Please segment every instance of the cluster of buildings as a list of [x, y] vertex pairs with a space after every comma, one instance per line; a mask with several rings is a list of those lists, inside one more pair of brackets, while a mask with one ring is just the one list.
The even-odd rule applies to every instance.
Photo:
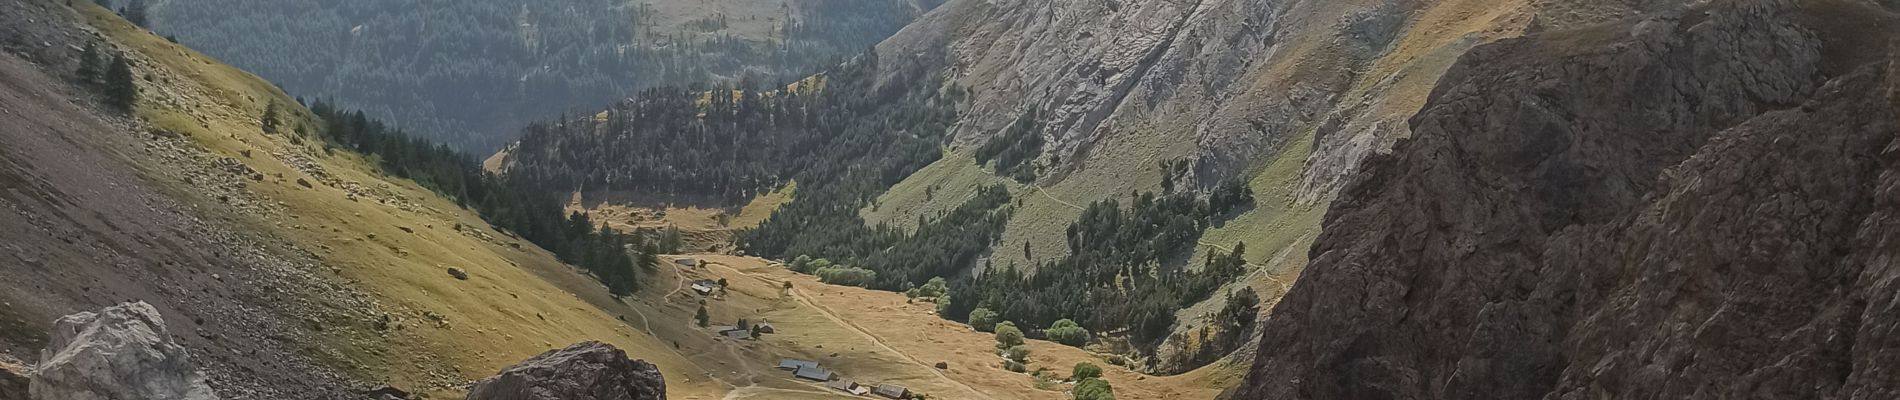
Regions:
[[855, 395], [861, 396], [871, 394], [893, 399], [902, 399], [911, 397], [911, 392], [905, 387], [893, 384], [886, 383], [873, 386], [862, 385], [850, 380], [843, 379], [832, 371], [820, 367], [818, 362], [805, 360], [791, 359], [781, 359], [778, 365], [779, 369], [790, 370], [795, 377], [818, 382], [826, 382], [828, 387]]

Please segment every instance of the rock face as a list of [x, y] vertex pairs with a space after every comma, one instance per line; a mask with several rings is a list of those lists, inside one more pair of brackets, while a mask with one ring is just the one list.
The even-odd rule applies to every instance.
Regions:
[[218, 398], [206, 385], [184, 348], [174, 342], [155, 308], [143, 302], [108, 307], [97, 313], [85, 312], [66, 316], [55, 322], [51, 343], [43, 353], [30, 385], [31, 398], [38, 400], [214, 400]]
[[1387, 156], [1373, 156], [1333, 206], [1305, 274], [1264, 323], [1260, 356], [1234, 399], [1380, 399], [1817, 398], [1872, 399], [1900, 397], [1900, 209], [1899, 72], [1891, 48], [1895, 17], [1867, 1], [1717, 1], [1653, 13], [1616, 23], [1553, 31], [1478, 47], [1450, 70], [1412, 122], [1413, 136]]
[[562, 349], [549, 351], [502, 371], [499, 375], [477, 382], [467, 397], [468, 400], [665, 400], [665, 384], [656, 366], [644, 361], [628, 359], [624, 351], [603, 343], [590, 341], [575, 344]]
[[0, 400], [28, 400], [29, 380], [18, 366], [11, 365], [0, 360]]

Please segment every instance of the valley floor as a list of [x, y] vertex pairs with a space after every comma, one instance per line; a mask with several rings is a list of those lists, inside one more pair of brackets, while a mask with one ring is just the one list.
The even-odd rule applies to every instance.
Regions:
[[[1002, 369], [1002, 359], [993, 354], [994, 336], [935, 316], [933, 303], [909, 300], [904, 294], [825, 284], [808, 275], [797, 274], [759, 258], [718, 255], [683, 256], [705, 261], [700, 268], [683, 267], [668, 261], [661, 266], [663, 276], [647, 288], [664, 301], [634, 300], [634, 309], [642, 310], [633, 322], [658, 338], [679, 335], [678, 328], [696, 331], [686, 334], [710, 338], [714, 332], [694, 327], [692, 317], [701, 296], [685, 288], [693, 279], [728, 280], [726, 294], [715, 293], [707, 302], [711, 325], [730, 325], [740, 318], [773, 324], [778, 332], [755, 341], [718, 339], [708, 347], [687, 347], [686, 356], [714, 375], [709, 377], [734, 387], [725, 399], [842, 398], [844, 394], [811, 382], [793, 380], [789, 372], [773, 368], [780, 357], [814, 360], [846, 379], [863, 384], [893, 383], [942, 399], [1066, 399], [1069, 386], [1056, 381], [1039, 385], [1035, 377]], [[1230, 367], [1221, 364], [1179, 376], [1163, 377], [1145, 376], [1113, 365], [1091, 352], [1050, 342], [1031, 340], [1030, 370], [1047, 368], [1057, 376], [1066, 376], [1070, 367], [1084, 361], [1103, 366], [1120, 399], [1213, 398], [1219, 390], [1214, 378]], [[707, 398], [689, 394], [686, 399]], [[934, 367], [941, 361], [947, 368]]]

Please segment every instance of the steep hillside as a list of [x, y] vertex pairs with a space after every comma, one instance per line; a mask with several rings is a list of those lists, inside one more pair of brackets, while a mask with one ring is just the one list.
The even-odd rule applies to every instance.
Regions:
[[1388, 156], [1374, 156], [1341, 195], [1326, 219], [1306, 273], [1265, 323], [1261, 355], [1236, 399], [1373, 398], [1890, 398], [1900, 393], [1895, 373], [1896, 281], [1892, 218], [1896, 152], [1894, 14], [1865, 1], [1733, 0], [1691, 5], [1652, 4], [1656, 9], [1613, 23], [1564, 28], [1478, 47], [1459, 59], [1411, 123], [1413, 134]]
[[525, 122], [566, 111], [594, 108], [655, 85], [750, 80], [764, 82], [800, 77], [872, 45], [935, 4], [930, 0], [879, 1], [797, 0], [669, 0], [653, 1], [575, 0], [517, 2], [489, 0], [432, 2], [390, 1], [117, 0], [114, 6], [149, 4], [150, 27], [195, 48], [265, 77], [302, 96], [325, 98], [462, 149], [486, 153], [513, 139]]
[[[455, 394], [455, 387], [545, 350], [584, 340], [606, 341], [654, 363], [669, 377], [706, 376], [706, 372], [670, 344], [638, 331], [619, 318], [639, 312], [609, 295], [596, 280], [412, 181], [391, 177], [372, 159], [345, 150], [329, 151], [315, 137], [265, 133], [259, 122], [273, 102], [293, 125], [315, 126], [310, 113], [270, 84], [137, 28], [91, 2], [30, 1], [0, 3], [7, 54], [0, 57], [0, 133], [0, 176], [4, 263], [0, 263], [0, 340], [10, 358], [33, 359], [50, 322], [59, 315], [134, 299], [152, 302], [207, 372], [212, 387], [229, 398], [347, 398], [351, 392], [385, 384], [416, 391]], [[139, 95], [132, 114], [108, 108], [83, 84], [71, 84], [80, 54], [87, 45], [127, 57]], [[718, 397], [731, 387], [714, 380], [688, 378], [666, 385], [677, 397]], [[467, 281], [446, 274], [448, 267], [466, 271]]]
[[[1179, 188], [1210, 190], [1225, 182], [1246, 182], [1256, 194], [1254, 204], [1224, 217], [1197, 236], [1193, 257], [1172, 264], [1195, 267], [1211, 256], [1244, 244], [1249, 267], [1246, 282], [1270, 306], [1299, 275], [1332, 195], [1361, 160], [1409, 134], [1402, 120], [1417, 110], [1433, 84], [1455, 58], [1473, 45], [1533, 30], [1533, 15], [1556, 6], [1529, 1], [1467, 0], [1415, 2], [1206, 0], [1185, 2], [1021, 1], [950, 1], [878, 46], [880, 56], [936, 60], [952, 81], [970, 93], [949, 144], [952, 152], [968, 154], [1002, 135], [1015, 120], [1033, 110], [1040, 116], [1043, 144], [1029, 162], [1035, 174], [1021, 189], [1016, 212], [990, 256], [989, 266], [1033, 266], [1070, 255], [1060, 238], [1090, 203], [1107, 200], [1131, 201], [1131, 193]], [[955, 208], [957, 196], [926, 196], [916, 191], [965, 192], [995, 167], [950, 155], [924, 171], [957, 171], [955, 178], [923, 173], [912, 177], [939, 183], [903, 182], [863, 211], [868, 223], [908, 224], [904, 219]], [[1214, 321], [1199, 320], [1222, 306], [1220, 295], [1185, 311], [1168, 348], [1196, 351], [1184, 340]], [[1545, 25], [1573, 23], [1616, 11], [1589, 10], [1538, 19]], [[1158, 370], [1176, 371], [1193, 366], [1165, 362]]]

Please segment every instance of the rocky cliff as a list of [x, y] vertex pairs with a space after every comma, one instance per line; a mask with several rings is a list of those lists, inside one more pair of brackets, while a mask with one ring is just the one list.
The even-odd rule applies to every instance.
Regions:
[[1679, 7], [1653, 4], [1637, 18], [1557, 29], [1474, 48], [1444, 75], [1424, 108], [1411, 120], [1412, 138], [1369, 160], [1328, 213], [1305, 275], [1266, 321], [1260, 357], [1234, 399], [1352, 398], [1890, 398], [1900, 394], [1900, 348], [1894, 213], [1900, 145], [1896, 140], [1893, 14], [1868, 2], [1738, 0]]
[[[881, 60], [934, 60], [945, 67], [952, 82], [970, 93], [952, 140], [952, 153], [969, 153], [1033, 108], [1041, 113], [1046, 144], [1036, 158], [1040, 173], [1031, 185], [1017, 186], [1017, 212], [991, 254], [993, 266], [1030, 265], [1065, 255], [1064, 230], [1090, 202], [1127, 197], [1135, 191], [1161, 191], [1164, 178], [1202, 189], [1230, 179], [1249, 182], [1258, 202], [1202, 235], [1189, 267], [1213, 253], [1245, 243], [1247, 261], [1256, 267], [1240, 285], [1251, 285], [1270, 306], [1298, 276], [1329, 201], [1364, 158], [1410, 134], [1404, 119], [1417, 112], [1433, 85], [1459, 55], [1476, 45], [1538, 29], [1581, 24], [1633, 12], [1633, 5], [1513, 0], [1438, 0], [1420, 1], [1338, 0], [1054, 1], [950, 1], [878, 46]], [[868, 222], [901, 225], [951, 209], [982, 185], [1001, 181], [967, 157], [951, 155], [909, 178], [862, 212]], [[1182, 312], [1176, 331], [1190, 337], [1202, 317], [1221, 307], [1219, 299]], [[1170, 177], [1157, 164], [1179, 160], [1190, 162], [1189, 173]]]

